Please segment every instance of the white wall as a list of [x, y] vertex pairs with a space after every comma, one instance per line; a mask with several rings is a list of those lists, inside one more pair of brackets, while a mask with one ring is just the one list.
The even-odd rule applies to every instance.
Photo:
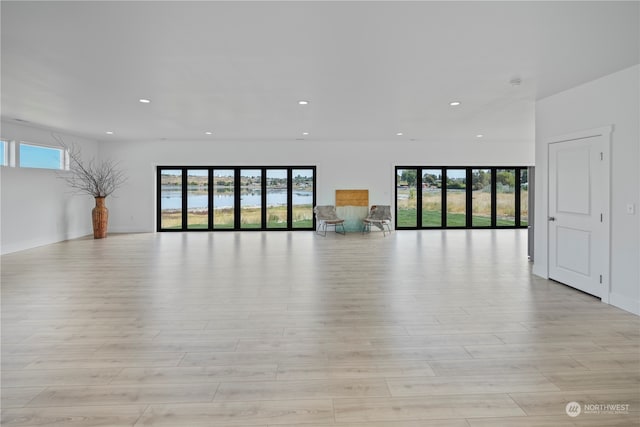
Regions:
[[[553, 137], [609, 125], [613, 125], [611, 145], [611, 244], [610, 303], [633, 313], [640, 314], [640, 216], [638, 212], [640, 197], [640, 105], [640, 64], [539, 101], [536, 105], [536, 174], [535, 215], [537, 219], [535, 233], [535, 254], [534, 273], [543, 277], [548, 276], [547, 237], [547, 201], [548, 149], [545, 141]], [[632, 215], [626, 213], [627, 204], [634, 204], [637, 212]]]
[[[56, 172], [52, 170], [5, 167], [0, 167], [0, 249], [3, 254], [83, 236], [92, 233], [91, 211], [95, 201], [89, 196], [73, 195], [63, 180], [57, 178]], [[14, 123], [2, 122], [1, 135], [3, 139], [21, 141], [53, 146], [57, 145], [50, 132]], [[67, 142], [75, 142], [82, 147], [83, 155], [88, 157], [97, 155], [97, 142], [58, 133]]]
[[[505, 166], [533, 165], [534, 145], [525, 143], [476, 142], [440, 143], [417, 141], [398, 141], [380, 142], [346, 141], [320, 142], [312, 141], [197, 141], [97, 142], [61, 134], [66, 141], [80, 144], [85, 157], [113, 158], [119, 161], [128, 178], [127, 183], [106, 200], [110, 211], [109, 232], [155, 232], [155, 168], [159, 165], [186, 166], [210, 165], [235, 166], [317, 166], [317, 204], [334, 204], [336, 189], [369, 189], [370, 204], [393, 204], [394, 188], [394, 165]], [[90, 196], [74, 195], [54, 171], [3, 167], [0, 173], [0, 216], [1, 230], [0, 241], [2, 253], [7, 253], [92, 234], [90, 212], [95, 203]], [[49, 131], [10, 122], [2, 122], [2, 138], [52, 145], [56, 144]]]
[[393, 204], [394, 190], [394, 165], [506, 166], [511, 165], [533, 165], [534, 145], [523, 143], [498, 143], [470, 141], [466, 143], [448, 144], [413, 141], [376, 142], [348, 141], [324, 142], [308, 141], [241, 141], [188, 141], [182, 142], [155, 141], [128, 143], [124, 142], [110, 142], [100, 144], [100, 156], [119, 159], [129, 178], [127, 185], [107, 201], [110, 211], [110, 230], [116, 232], [147, 232], [155, 230], [155, 167], [159, 165], [184, 166], [212, 165], [233, 166], [317, 166], [317, 204], [335, 204], [335, 189], [369, 189], [369, 204]]

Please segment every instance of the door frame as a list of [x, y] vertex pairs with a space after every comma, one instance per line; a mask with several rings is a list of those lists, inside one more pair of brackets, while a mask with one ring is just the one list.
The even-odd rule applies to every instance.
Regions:
[[[596, 244], [603, 246], [603, 251], [606, 255], [603, 261], [602, 276], [603, 291], [601, 297], [602, 302], [609, 304], [611, 289], [610, 276], [611, 254], [610, 239], [611, 241], [611, 220], [610, 222], [611, 200], [611, 135], [613, 131], [613, 125], [575, 132], [545, 139], [545, 143], [547, 147], [547, 165], [550, 165], [551, 144], [572, 141], [594, 137], [602, 137], [603, 169], [603, 178], [605, 181], [602, 187], [604, 192], [602, 196], [603, 224], [604, 225], [603, 242], [596, 242]], [[546, 218], [541, 219], [547, 223], [550, 213], [550, 179], [551, 170], [547, 166], [547, 183]], [[549, 278], [550, 252], [550, 227], [546, 225], [547, 256], [546, 277]]]

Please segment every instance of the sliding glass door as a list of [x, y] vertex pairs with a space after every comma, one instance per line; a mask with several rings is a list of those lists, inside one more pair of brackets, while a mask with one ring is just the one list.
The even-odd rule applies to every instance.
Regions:
[[421, 227], [442, 227], [442, 201], [443, 197], [442, 188], [442, 169], [423, 169], [421, 175], [422, 175], [421, 192], [422, 220]]
[[289, 181], [287, 175], [288, 171], [285, 169], [267, 169], [266, 174], [266, 190], [267, 228], [271, 229], [276, 228], [280, 229], [289, 227], [288, 214], [288, 183]]
[[466, 169], [445, 169], [446, 183], [446, 195], [445, 199], [446, 209], [446, 227], [465, 227], [467, 215], [467, 203], [466, 190], [467, 188]]
[[454, 228], [487, 228], [506, 227], [511, 228], [526, 227], [528, 223], [528, 167], [457, 167], [397, 166], [395, 169], [396, 229]]
[[516, 225], [516, 190], [515, 186], [516, 176], [516, 169], [497, 169], [496, 174], [496, 225], [502, 227], [506, 226], [511, 227]]
[[472, 227], [489, 227], [493, 224], [491, 223], [492, 213], [492, 175], [490, 169], [472, 169], [472, 176], [471, 189], [472, 199], [471, 203], [472, 217]]
[[243, 229], [258, 229], [262, 228], [262, 211], [263, 207], [262, 198], [262, 169], [242, 169], [240, 172], [240, 227]]
[[237, 230], [271, 230], [314, 229], [313, 207], [315, 203], [315, 167], [187, 167], [163, 166], [157, 168], [157, 188], [158, 212], [157, 227], [158, 231]]
[[189, 169], [187, 172], [187, 228], [192, 229], [207, 229], [209, 221], [208, 197], [209, 175], [209, 171], [205, 169]]
[[416, 227], [418, 214], [417, 211], [417, 169], [396, 169], [396, 223], [403, 227]]
[[235, 171], [232, 169], [213, 169], [213, 229], [217, 230], [224, 229], [235, 229]]
[[313, 228], [314, 217], [313, 210], [315, 203], [314, 191], [315, 185], [315, 169], [292, 169], [291, 178], [292, 191], [291, 194], [291, 203], [292, 209], [291, 224], [293, 229], [306, 229]]
[[160, 191], [159, 199], [160, 207], [160, 215], [159, 224], [162, 229], [182, 229], [182, 222], [183, 176], [183, 169], [163, 169], [159, 174], [158, 178]]

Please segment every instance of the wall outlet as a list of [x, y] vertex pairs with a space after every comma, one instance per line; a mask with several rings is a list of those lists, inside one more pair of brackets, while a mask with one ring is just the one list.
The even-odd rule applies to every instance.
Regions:
[[635, 204], [631, 203], [632, 204], [627, 204], [627, 206], [626, 210], [627, 214], [631, 215], [635, 214]]

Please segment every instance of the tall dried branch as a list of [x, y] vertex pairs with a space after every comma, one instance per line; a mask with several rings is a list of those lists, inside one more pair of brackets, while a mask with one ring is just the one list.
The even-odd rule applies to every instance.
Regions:
[[79, 193], [83, 193], [96, 197], [106, 197], [110, 195], [126, 182], [126, 177], [123, 172], [119, 167], [119, 163], [109, 159], [96, 162], [93, 158], [87, 161], [83, 159], [81, 150], [75, 143], [67, 144], [60, 136], [52, 135], [58, 144], [68, 153], [69, 161], [69, 170], [61, 173], [60, 177], [65, 180], [68, 185]]

